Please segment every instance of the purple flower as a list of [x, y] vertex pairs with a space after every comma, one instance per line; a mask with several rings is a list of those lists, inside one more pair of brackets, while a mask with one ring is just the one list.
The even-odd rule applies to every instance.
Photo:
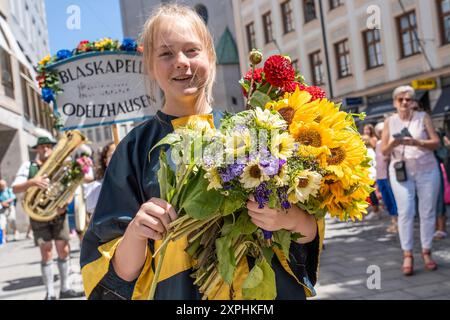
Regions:
[[285, 186], [277, 189], [277, 193], [282, 207], [287, 210], [291, 208], [291, 205], [289, 201], [288, 200], [288, 196], [287, 192], [288, 188], [289, 187]]
[[242, 164], [235, 163], [233, 164], [228, 166], [224, 168], [220, 168], [219, 167], [218, 172], [223, 182], [229, 182], [231, 181], [235, 178], [241, 175], [246, 165]]
[[43, 88], [42, 91], [42, 98], [45, 102], [49, 103], [54, 100], [54, 91], [52, 89], [48, 88]]
[[267, 204], [269, 201], [269, 197], [272, 192], [270, 189], [267, 189], [267, 184], [266, 182], [262, 182], [255, 190], [254, 195], [255, 200], [257, 201], [259, 205], [258, 208], [260, 209], [264, 208], [265, 204]]
[[280, 163], [279, 159], [271, 155], [267, 156], [269, 157], [264, 157], [260, 160], [260, 164], [263, 168], [264, 173], [269, 176], [272, 177], [278, 174], [280, 167]]

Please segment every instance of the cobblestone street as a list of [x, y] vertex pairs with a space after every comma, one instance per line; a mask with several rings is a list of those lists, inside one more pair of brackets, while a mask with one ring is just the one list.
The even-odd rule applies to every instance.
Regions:
[[[402, 254], [398, 234], [390, 234], [386, 232], [390, 219], [387, 214], [383, 214], [382, 220], [376, 220], [352, 223], [335, 222], [331, 219], [326, 220], [325, 249], [321, 257], [319, 282], [316, 286], [317, 296], [314, 300], [329, 299], [397, 300], [406, 299], [450, 299], [450, 239], [434, 241], [433, 256], [438, 265], [438, 270], [432, 272], [424, 270], [424, 264], [420, 254], [419, 223], [415, 223], [414, 275], [406, 278], [401, 272]], [[368, 272], [368, 266], [378, 266], [380, 271], [381, 289], [369, 289], [366, 282], [373, 283], [369, 278], [373, 275], [373, 271]]]

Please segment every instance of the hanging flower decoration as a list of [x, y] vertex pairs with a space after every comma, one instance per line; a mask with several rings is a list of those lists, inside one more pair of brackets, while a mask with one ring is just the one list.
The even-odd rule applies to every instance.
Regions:
[[[104, 38], [97, 41], [92, 41], [84, 40], [79, 43], [75, 49], [71, 50], [64, 49], [60, 50], [53, 56], [49, 55], [45, 56], [38, 64], [36, 68], [38, 74], [36, 80], [42, 93], [42, 98], [45, 102], [49, 103], [55, 100], [55, 97], [62, 92], [60, 87], [57, 73], [49, 68], [54, 63], [63, 61], [70, 58], [93, 52], [135, 52], [138, 54], [143, 54], [143, 46], [138, 44], [135, 40], [128, 38], [124, 39], [122, 43], [116, 40], [112, 40], [111, 38]], [[60, 127], [60, 123], [57, 112], [55, 109], [55, 115], [57, 126], [55, 123], [55, 128]]]

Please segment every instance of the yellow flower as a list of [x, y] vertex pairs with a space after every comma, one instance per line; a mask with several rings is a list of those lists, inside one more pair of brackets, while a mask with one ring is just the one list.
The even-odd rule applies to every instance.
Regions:
[[38, 64], [42, 66], [43, 65], [45, 65], [49, 63], [51, 59], [51, 57], [52, 56], [49, 55], [45, 56], [41, 61], [40, 60]]
[[213, 169], [208, 170], [204, 176], [204, 178], [205, 178], [210, 182], [207, 188], [208, 191], [212, 189], [216, 189], [217, 190], [222, 188], [221, 179], [219, 174], [218, 173], [216, 168], [211, 168]]
[[288, 133], [284, 132], [280, 134], [277, 132], [273, 132], [271, 138], [271, 154], [276, 157], [285, 160], [291, 156], [293, 152], [295, 145], [295, 141], [293, 137]]
[[234, 157], [238, 157], [246, 155], [250, 148], [252, 144], [252, 137], [250, 132], [247, 128], [243, 130], [229, 132], [226, 136], [225, 146], [225, 150], [226, 156], [233, 155]]
[[275, 175], [273, 179], [274, 179], [276, 186], [281, 187], [287, 185], [289, 181], [289, 176], [287, 168], [287, 165], [285, 165], [281, 167], [281, 169], [277, 175]]
[[243, 184], [244, 188], [253, 188], [259, 186], [261, 183], [270, 179], [270, 177], [264, 173], [262, 166], [259, 163], [259, 158], [258, 158], [251, 162], [245, 167], [240, 179], [240, 182]]
[[334, 174], [337, 178], [343, 182], [345, 188], [349, 187], [354, 179], [358, 179], [354, 174], [355, 168], [361, 164], [365, 160], [367, 151], [366, 147], [358, 134], [345, 130], [341, 130], [333, 133], [334, 146], [330, 148], [331, 155], [328, 156], [326, 160], [326, 167], [325, 169]]
[[330, 148], [334, 147], [335, 145], [332, 138], [332, 131], [315, 122], [306, 123], [300, 122], [302, 123], [296, 123], [291, 125], [291, 133], [295, 140], [300, 144], [298, 154], [305, 157], [313, 156], [319, 160], [321, 167], [326, 166], [326, 157], [330, 155]]
[[271, 130], [280, 129], [288, 126], [287, 125], [287, 124], [281, 116], [277, 113], [273, 113], [269, 110], [268, 109], [262, 110], [262, 109], [258, 107], [254, 110], [255, 114], [255, 121], [256, 125], [263, 129]]
[[300, 91], [298, 87], [297, 87], [294, 93], [285, 93], [284, 98], [277, 101], [272, 101], [266, 104], [265, 108], [272, 110], [277, 111], [289, 125], [294, 121], [294, 117], [297, 113], [302, 116], [302, 121], [309, 122], [314, 121], [314, 114], [308, 111], [310, 110], [307, 106], [311, 100], [311, 96], [308, 92], [304, 91]]
[[304, 202], [308, 200], [310, 196], [316, 196], [319, 190], [320, 190], [322, 177], [319, 173], [309, 170], [305, 170], [301, 172], [294, 178], [293, 185], [288, 191], [288, 200], [293, 203]]

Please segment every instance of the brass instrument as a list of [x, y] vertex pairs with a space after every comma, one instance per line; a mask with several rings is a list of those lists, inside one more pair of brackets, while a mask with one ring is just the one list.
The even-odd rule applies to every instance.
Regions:
[[85, 142], [86, 138], [77, 130], [65, 132], [63, 136], [53, 150], [51, 155], [45, 162], [36, 175], [36, 177], [45, 175], [50, 181], [49, 187], [44, 190], [37, 187], [30, 187], [26, 192], [22, 204], [24, 211], [34, 220], [44, 222], [53, 220], [57, 215], [57, 208], [64, 207], [77, 188], [83, 181], [83, 175], [74, 179], [70, 179], [70, 170], [73, 163], [68, 159], [72, 152]]

